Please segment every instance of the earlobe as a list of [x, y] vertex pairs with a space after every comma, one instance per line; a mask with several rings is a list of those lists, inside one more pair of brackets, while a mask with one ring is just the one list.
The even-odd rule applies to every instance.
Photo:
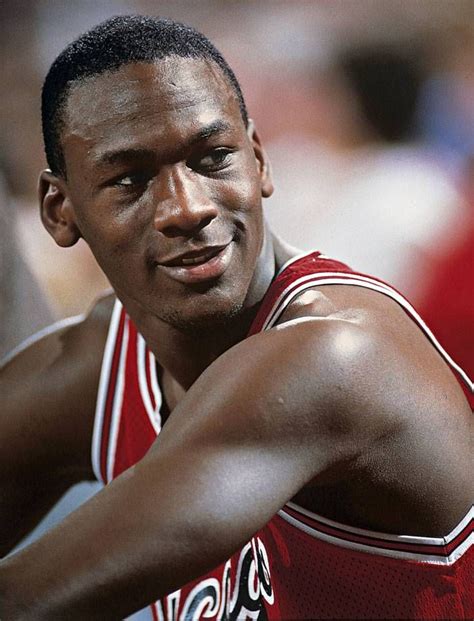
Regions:
[[48, 170], [44, 170], [40, 175], [38, 185], [38, 194], [39, 198], [41, 219], [45, 228], [54, 239], [59, 246], [65, 247], [69, 247], [75, 244], [81, 237], [80, 231], [76, 223], [74, 211], [73, 207], [66, 190], [65, 181]]
[[266, 198], [272, 195], [274, 189], [272, 176], [271, 165], [267, 154], [261, 143], [260, 138], [254, 124], [253, 120], [249, 119], [247, 131], [250, 139], [252, 143], [256, 159], [258, 163], [259, 167], [261, 182], [261, 191], [262, 197]]

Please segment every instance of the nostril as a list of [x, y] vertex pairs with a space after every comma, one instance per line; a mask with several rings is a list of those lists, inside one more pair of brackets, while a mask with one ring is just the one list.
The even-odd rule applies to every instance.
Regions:
[[214, 215], [210, 215], [208, 216], [202, 220], [199, 227], [200, 229], [204, 228], [210, 224], [215, 217]]
[[160, 229], [162, 233], [166, 236], [171, 238], [178, 237], [193, 235], [197, 233], [203, 229], [211, 223], [215, 216], [209, 216], [202, 219], [194, 226], [179, 226], [171, 224]]
[[154, 228], [166, 235], [173, 237], [192, 234], [199, 231], [209, 225], [218, 215], [218, 211], [216, 207], [210, 203], [206, 204], [194, 204], [190, 201], [184, 204], [179, 204], [176, 200], [173, 204], [167, 205], [162, 202], [159, 205], [154, 216]]

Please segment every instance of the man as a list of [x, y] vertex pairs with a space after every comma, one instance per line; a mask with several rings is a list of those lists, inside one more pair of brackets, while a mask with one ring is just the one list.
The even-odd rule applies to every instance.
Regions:
[[188, 27], [151, 18], [120, 17], [107, 21], [71, 44], [53, 64], [43, 90], [44, 135], [50, 170], [40, 175], [41, 220], [59, 245], [70, 246], [83, 236], [109, 278], [119, 301], [102, 299], [84, 321], [38, 341], [3, 370], [1, 421], [2, 545], [5, 553], [71, 483], [95, 476], [111, 484], [42, 539], [0, 565], [0, 618], [5, 619], [119, 619], [152, 602], [154, 619], [211, 619], [354, 617], [460, 617], [471, 615], [473, 602], [467, 577], [472, 569], [471, 472], [472, 414], [445, 353], [437, 348], [406, 301], [386, 285], [315, 253], [302, 258], [266, 230], [260, 202], [273, 191], [268, 161], [231, 70], [207, 40]]

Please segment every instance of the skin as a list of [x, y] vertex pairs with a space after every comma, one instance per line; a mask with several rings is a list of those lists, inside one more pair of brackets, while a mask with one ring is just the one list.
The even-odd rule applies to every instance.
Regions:
[[[154, 64], [136, 64], [90, 79], [71, 90], [63, 135], [67, 180], [44, 171], [39, 185], [43, 222], [59, 245], [69, 246], [84, 237], [163, 369], [163, 389], [172, 413], [148, 455], [39, 541], [0, 564], [0, 614], [2, 619], [120, 619], [228, 559], [291, 498], [306, 508], [347, 524], [384, 532], [443, 537], [460, 521], [472, 503], [472, 414], [454, 376], [427, 340], [396, 303], [376, 293], [347, 286], [326, 286], [306, 292], [288, 307], [276, 328], [249, 338], [244, 337], [275, 271], [295, 252], [265, 230], [260, 199], [273, 192], [268, 161], [253, 125], [245, 128], [233, 91], [214, 65], [196, 60], [171, 58]], [[92, 476], [89, 453], [98, 378], [112, 300], [101, 300], [83, 323], [43, 339], [10, 363], [1, 373], [0, 462], [2, 548], [6, 553], [70, 484]], [[231, 257], [219, 278], [197, 284], [183, 283], [162, 265], [170, 258], [201, 246], [231, 245]]]

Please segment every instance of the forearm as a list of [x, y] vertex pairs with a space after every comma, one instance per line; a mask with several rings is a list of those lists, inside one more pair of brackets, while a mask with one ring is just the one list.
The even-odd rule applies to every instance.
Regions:
[[0, 619], [38, 620], [55, 618], [82, 619], [118, 619], [149, 602], [157, 594], [155, 582], [148, 596], [147, 578], [154, 574], [150, 552], [154, 539], [144, 505], [141, 485], [135, 481], [132, 473], [128, 473], [103, 492], [98, 500], [93, 499], [37, 542], [0, 564], [0, 590], [4, 607]]
[[[154, 475], [155, 463], [140, 464], [123, 475], [40, 540], [0, 564], [0, 617], [2, 621], [56, 619], [121, 619], [209, 570], [224, 560], [243, 542], [232, 531], [224, 538], [225, 520], [213, 525], [216, 531], [211, 542], [206, 542], [207, 535], [199, 530], [199, 524], [204, 523], [195, 510], [192, 522], [187, 519], [182, 497], [178, 499], [164, 489]], [[201, 553], [203, 544], [207, 554]]]

